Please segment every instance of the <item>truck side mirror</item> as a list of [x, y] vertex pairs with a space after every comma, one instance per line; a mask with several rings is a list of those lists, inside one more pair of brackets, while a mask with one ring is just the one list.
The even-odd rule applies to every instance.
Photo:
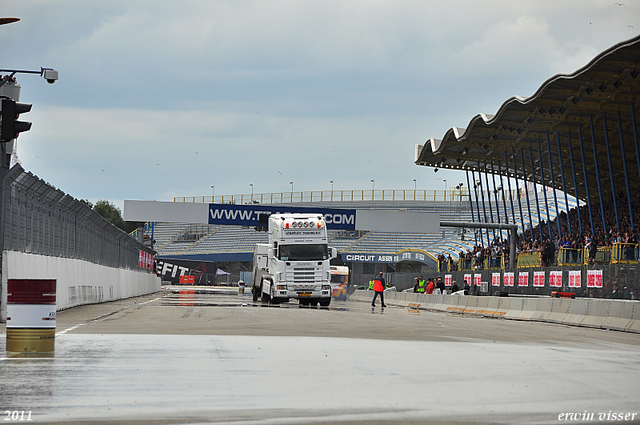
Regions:
[[335, 248], [330, 248], [330, 259], [338, 258], [337, 257], [337, 249]]

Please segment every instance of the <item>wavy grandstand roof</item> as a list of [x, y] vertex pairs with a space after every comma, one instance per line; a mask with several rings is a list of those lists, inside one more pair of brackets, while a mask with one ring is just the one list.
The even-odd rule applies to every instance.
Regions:
[[526, 98], [515, 96], [505, 101], [495, 115], [479, 114], [472, 118], [467, 128], [451, 127], [441, 139], [428, 139], [424, 145], [416, 145], [414, 162], [418, 165], [452, 169], [483, 171], [515, 177], [514, 168], [518, 177], [563, 190], [581, 199], [598, 198], [598, 183], [603, 197], [611, 200], [611, 194], [624, 191], [627, 184], [634, 193], [640, 185], [640, 156], [638, 152], [638, 112], [640, 108], [640, 35], [614, 46], [598, 55], [584, 67], [572, 74], [558, 74], [545, 81], [535, 94]]

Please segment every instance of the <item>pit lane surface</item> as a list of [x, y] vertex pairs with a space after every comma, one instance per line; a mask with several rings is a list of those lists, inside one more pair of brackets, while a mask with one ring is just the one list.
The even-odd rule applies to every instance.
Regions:
[[[182, 423], [286, 424], [296, 423], [557, 423], [561, 413], [606, 413], [611, 412], [640, 413], [640, 336], [602, 330], [434, 313], [393, 306], [383, 309], [360, 302], [333, 302], [329, 308], [301, 308], [294, 302], [273, 306], [251, 302], [251, 295], [222, 290], [214, 293], [187, 293], [169, 289], [154, 295], [98, 305], [79, 307], [58, 313], [55, 357], [38, 359], [3, 358], [0, 362], [0, 410], [5, 411], [31, 411], [32, 422], [113, 424]], [[0, 348], [4, 352], [4, 334]]]

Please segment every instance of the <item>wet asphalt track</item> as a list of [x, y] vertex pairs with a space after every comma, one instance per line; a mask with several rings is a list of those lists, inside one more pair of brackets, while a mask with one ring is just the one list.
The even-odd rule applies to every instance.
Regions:
[[[251, 302], [250, 294], [241, 296], [232, 291], [203, 294], [166, 291], [158, 294], [99, 305], [79, 307], [58, 313], [55, 356], [51, 358], [2, 358], [0, 362], [0, 409], [7, 424], [22, 422], [12, 412], [30, 412], [31, 423], [152, 424], [213, 423], [253, 424], [346, 423], [392, 424], [397, 423], [557, 423], [560, 413], [594, 413], [594, 420], [581, 423], [598, 423], [598, 413], [640, 413], [640, 336], [601, 330], [471, 317], [411, 310], [394, 305], [384, 309], [359, 302], [333, 302], [329, 308], [299, 308], [295, 302], [271, 306]], [[2, 327], [0, 350], [4, 353], [5, 335]], [[633, 420], [615, 423], [639, 423], [637, 414]]]

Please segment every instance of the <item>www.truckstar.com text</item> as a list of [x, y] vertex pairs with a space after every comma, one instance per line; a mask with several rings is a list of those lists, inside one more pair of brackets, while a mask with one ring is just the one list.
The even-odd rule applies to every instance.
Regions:
[[558, 414], [558, 421], [563, 421], [616, 421], [616, 422], [633, 421], [638, 417], [638, 413], [625, 413], [609, 411], [610, 412], [589, 412], [585, 411], [581, 413], [566, 412]]

